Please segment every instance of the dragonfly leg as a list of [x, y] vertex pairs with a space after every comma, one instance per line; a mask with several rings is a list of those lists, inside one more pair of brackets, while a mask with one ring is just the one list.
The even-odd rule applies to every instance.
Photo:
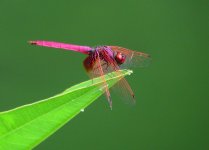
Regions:
[[111, 96], [108, 96], [108, 101], [110, 109], [112, 110], [112, 101]]
[[94, 82], [94, 78], [92, 78], [92, 85]]

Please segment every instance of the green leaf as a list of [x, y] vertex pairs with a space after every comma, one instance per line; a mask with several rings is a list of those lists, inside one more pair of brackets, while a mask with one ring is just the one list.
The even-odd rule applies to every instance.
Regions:
[[[101, 76], [100, 78], [95, 78], [71, 87], [60, 94], [54, 96], [31, 104], [26, 105], [4, 112], [0, 112], [0, 150], [25, 150], [32, 149], [52, 134], [71, 119], [78, 114], [96, 99], [103, 94], [104, 90], [102, 90], [104, 83]], [[105, 79], [109, 87], [111, 87], [124, 76], [133, 73], [129, 70], [121, 70], [120, 73], [113, 72], [105, 75]]]

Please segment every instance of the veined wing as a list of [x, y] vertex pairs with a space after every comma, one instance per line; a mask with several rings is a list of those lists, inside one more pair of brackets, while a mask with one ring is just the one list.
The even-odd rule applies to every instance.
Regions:
[[[125, 103], [130, 104], [135, 104], [134, 92], [133, 91], [131, 87], [125, 78], [121, 78], [120, 81], [117, 82], [115, 86], [112, 87], [113, 91], [116, 92], [117, 96], [118, 94], [119, 96]], [[103, 69], [105, 73], [106, 75], [106, 73], [116, 71], [116, 72], [116, 73], [120, 74], [120, 72], [117, 72], [119, 69], [120, 71], [120, 67], [118, 66], [116, 61], [112, 61], [112, 62], [108, 64], [108, 66], [103, 65]]]
[[112, 109], [112, 101], [110, 93], [107, 82], [106, 81], [104, 76], [106, 73], [104, 69], [103, 69], [105, 65], [103, 61], [98, 57], [100, 56], [97, 56], [97, 57], [93, 59], [95, 60], [91, 60], [91, 57], [87, 57], [84, 61], [84, 63], [83, 63], [86, 70], [89, 76], [92, 80], [93, 83], [93, 78], [101, 76], [103, 81], [103, 85], [99, 88], [104, 91], [108, 102], [111, 109]]
[[150, 62], [151, 60], [150, 55], [142, 52], [139, 52], [127, 49], [122, 47], [116, 46], [108, 46], [115, 52], [119, 52], [125, 55], [126, 57], [126, 61], [121, 66], [121, 67], [125, 66], [126, 67], [143, 67], [147, 66]]
[[[89, 72], [91, 77], [94, 77], [101, 76], [101, 69], [104, 74], [106, 74], [110, 72], [117, 71], [115, 72], [119, 74], [121, 73], [119, 72], [117, 72], [120, 68], [117, 64], [117, 62], [109, 56], [106, 56], [106, 60], [108, 60], [106, 63], [105, 61], [100, 59], [97, 63], [96, 61], [91, 72]], [[135, 103], [134, 94], [129, 84], [126, 80], [127, 79], [123, 78], [113, 87], [112, 86], [113, 91], [115, 91], [125, 103], [133, 104]]]

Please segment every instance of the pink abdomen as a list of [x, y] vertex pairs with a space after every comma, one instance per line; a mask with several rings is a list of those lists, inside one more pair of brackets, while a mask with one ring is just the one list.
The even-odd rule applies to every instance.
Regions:
[[91, 47], [87, 46], [82, 46], [70, 44], [63, 43], [50, 41], [42, 41], [36, 40], [38, 41], [31, 41], [29, 42], [30, 44], [35, 45], [47, 47], [58, 48], [68, 50], [70, 50], [86, 54], [89, 54], [92, 49]]

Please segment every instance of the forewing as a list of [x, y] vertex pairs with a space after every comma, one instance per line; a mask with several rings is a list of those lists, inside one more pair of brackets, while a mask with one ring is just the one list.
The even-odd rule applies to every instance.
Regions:
[[[99, 58], [95, 59], [93, 62], [91, 61], [92, 60], [87, 60], [91, 58], [86, 58], [84, 61], [84, 66], [86, 69], [88, 74], [92, 79], [92, 83], [94, 77], [102, 76], [110, 72], [117, 71], [115, 72], [119, 74], [121, 73], [119, 72], [117, 72], [120, 68], [117, 64], [117, 62], [109, 56], [107, 55], [105, 55], [105, 57], [106, 61], [102, 60]], [[112, 88], [114, 92], [115, 90], [116, 94], [118, 94], [121, 99], [125, 101], [125, 103], [127, 103], [131, 104], [135, 103], [134, 96], [134, 94], [129, 84], [126, 80], [127, 79], [123, 78], [113, 87]], [[107, 99], [110, 95], [109, 90], [107, 89], [103, 89], [105, 90]], [[89, 64], [89, 61], [91, 62], [91, 63], [90, 67], [89, 67], [85, 65], [88, 61]], [[110, 107], [111, 105], [111, 99], [107, 101], [110, 103]]]
[[104, 61], [100, 60], [100, 58], [99, 57], [95, 58], [93, 62], [90, 63], [92, 63], [91, 68], [86, 67], [85, 61], [89, 58], [87, 57], [84, 61], [84, 67], [86, 68], [87, 72], [90, 77], [91, 79], [92, 77], [92, 81], [93, 83], [93, 78], [101, 76], [103, 81], [103, 83], [101, 87], [99, 87], [101, 91], [102, 90], [104, 91], [110, 107], [112, 110], [112, 101], [110, 95], [109, 88], [108, 90], [108, 85], [106, 81], [104, 76], [105, 72], [104, 72], [103, 68], [105, 64], [104, 65]]
[[[129, 104], [133, 104], [135, 103], [134, 94], [129, 84], [125, 78], [122, 78], [116, 85], [112, 87], [112, 89], [125, 103]], [[111, 72], [116, 71], [116, 73], [120, 74], [121, 73], [117, 71], [120, 69], [120, 68], [117, 64], [117, 62], [112, 59], [110, 59], [108, 64], [107, 64], [104, 62], [101, 66], [105, 74]]]

